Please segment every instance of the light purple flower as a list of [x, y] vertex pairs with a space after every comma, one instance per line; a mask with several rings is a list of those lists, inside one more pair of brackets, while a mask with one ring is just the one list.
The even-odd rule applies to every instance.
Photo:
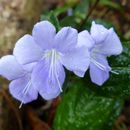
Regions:
[[78, 38], [78, 46], [81, 47], [85, 46], [89, 49], [90, 55], [90, 75], [92, 82], [96, 83], [98, 85], [102, 85], [109, 77], [109, 72], [111, 71], [111, 67], [109, 65], [107, 60], [107, 56], [113, 55], [117, 55], [121, 53], [122, 51], [122, 46], [120, 41], [118, 37], [113, 28], [107, 29], [103, 26], [94, 22], [92, 22], [92, 27], [91, 25], [90, 33], [86, 30], [79, 33]]
[[9, 55], [2, 57], [0, 60], [0, 75], [1, 75], [9, 80], [11, 80], [11, 82], [9, 86], [9, 90], [12, 96], [20, 101], [24, 104], [25, 104], [32, 101], [37, 99], [38, 95], [38, 92], [34, 87], [31, 82], [31, 73], [32, 69], [35, 64], [36, 63], [25, 65], [24, 67], [22, 66], [18, 63], [13, 55]]
[[34, 69], [33, 69], [31, 77], [32, 83], [37, 90], [44, 99], [49, 100], [54, 98], [59, 95], [62, 90], [62, 86], [64, 82], [65, 78], [65, 76], [64, 67], [69, 70], [74, 72], [77, 76], [83, 77], [89, 65], [89, 54], [86, 48], [84, 47], [77, 47], [77, 40], [78, 34], [77, 30], [74, 29], [70, 27], [66, 27], [62, 28], [56, 35], [56, 31], [55, 27], [49, 22], [47, 21], [43, 21], [38, 23], [34, 26], [32, 33], [32, 37], [31, 35], [26, 35], [24, 36], [17, 42], [13, 53], [16, 58], [20, 64], [24, 65], [29, 63], [38, 62]]

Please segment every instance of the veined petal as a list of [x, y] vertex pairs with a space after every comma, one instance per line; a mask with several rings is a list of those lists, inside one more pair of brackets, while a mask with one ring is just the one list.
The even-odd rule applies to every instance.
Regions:
[[63, 68], [61, 64], [60, 63], [56, 63], [56, 64], [52, 66], [52, 64], [49, 64], [51, 63], [47, 61], [49, 60], [44, 59], [38, 63], [35, 67], [32, 73], [32, 83], [36, 86], [38, 91], [43, 98], [47, 100], [50, 100], [57, 97], [60, 94], [62, 87], [63, 84], [65, 79], [65, 73]]
[[61, 58], [63, 64], [68, 70], [72, 71], [77, 75], [80, 77], [83, 77], [89, 66], [90, 62], [90, 56], [87, 48], [85, 47], [77, 47], [76, 49], [72, 49], [74, 50], [62, 56], [62, 60]]
[[20, 39], [18, 40], [15, 46], [13, 53], [16, 58], [20, 64], [25, 64], [37, 61], [42, 57], [43, 53], [43, 52], [36, 44], [32, 36], [30, 35], [26, 35], [24, 36]]
[[83, 31], [78, 34], [78, 47], [85, 46], [90, 50], [94, 45], [95, 43], [91, 36], [87, 30]]
[[22, 77], [12, 81], [9, 86], [9, 90], [12, 96], [23, 103], [24, 104], [25, 104], [37, 99], [38, 95], [38, 92], [33, 86], [30, 79], [30, 75], [26, 75]]
[[108, 35], [101, 45], [102, 46], [100, 46], [97, 48], [101, 54], [110, 55], [117, 55], [121, 53], [123, 49], [122, 46], [122, 45], [119, 38], [118, 37], [113, 28], [109, 29], [109, 34]]
[[0, 60], [0, 75], [1, 75], [9, 80], [12, 80], [20, 77], [24, 75], [25, 73], [25, 72], [20, 64], [18, 63], [13, 55], [9, 55], [2, 57]]
[[90, 68], [90, 75], [92, 82], [96, 84], [101, 86], [109, 77], [109, 71], [111, 71], [111, 69], [109, 65], [105, 56], [97, 54], [94, 54], [96, 55], [92, 58], [94, 59], [91, 59]]
[[63, 52], [67, 52], [73, 49], [77, 44], [77, 38], [78, 34], [77, 30], [70, 27], [66, 27], [62, 28], [56, 35], [55, 40], [55, 47], [58, 51]]
[[97, 44], [103, 42], [104, 40], [107, 36], [109, 32], [108, 29], [106, 29], [103, 25], [97, 24], [93, 21], [92, 24], [90, 31], [92, 37], [96, 43]]
[[51, 49], [54, 44], [54, 38], [56, 34], [56, 30], [54, 26], [48, 21], [42, 21], [38, 23], [34, 26], [32, 33], [33, 36], [35, 40], [37, 45], [41, 47], [43, 49]]

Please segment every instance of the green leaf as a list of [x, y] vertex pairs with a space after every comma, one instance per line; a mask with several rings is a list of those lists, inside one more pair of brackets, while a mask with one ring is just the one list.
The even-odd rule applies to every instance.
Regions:
[[80, 1], [78, 0], [62, 0], [68, 5], [74, 5], [78, 3]]
[[88, 86], [91, 90], [95, 91], [98, 95], [110, 97], [126, 98], [130, 97], [130, 42], [126, 42], [128, 43], [124, 43], [123, 46], [124, 50], [122, 54], [118, 56], [113, 56], [109, 58], [109, 63], [113, 70], [114, 71], [120, 74], [117, 75], [112, 73], [110, 74], [110, 78], [106, 83], [105, 82], [103, 86], [98, 86], [94, 84], [90, 81], [90, 79], [88, 75], [85, 78], [85, 83], [89, 85]]
[[116, 9], [120, 11], [123, 11], [123, 8], [116, 2], [108, 0], [100, 0], [99, 4], [100, 4], [111, 7], [112, 8]]
[[66, 17], [60, 21], [60, 25], [63, 27], [66, 26], [70, 26], [76, 28], [77, 24], [73, 16], [68, 16]]
[[80, 28], [78, 27], [80, 22], [81, 22], [81, 20], [85, 19], [85, 18], [88, 13], [89, 6], [90, 0], [83, 0], [83, 1], [79, 3], [73, 11], [73, 15], [71, 16], [67, 16], [60, 21], [60, 25], [63, 26], [70, 26], [76, 28]]
[[74, 11], [74, 15], [76, 19], [77, 23], [80, 23], [81, 20], [85, 19], [85, 18], [88, 13], [90, 0], [83, 0], [76, 8]]
[[47, 12], [43, 14], [45, 15], [41, 15], [41, 21], [46, 20], [50, 21], [56, 28], [57, 32], [60, 30], [60, 25], [58, 19], [52, 10], [51, 12]]
[[54, 14], [57, 16], [61, 14], [62, 13], [66, 12], [68, 9], [73, 7], [73, 5], [66, 5], [59, 8], [57, 8], [54, 10]]
[[88, 87], [87, 89], [87, 85], [83, 84], [82, 80], [80, 81], [75, 81], [70, 84], [69, 82], [69, 85], [70, 89], [69, 89], [68, 93], [64, 96], [62, 101], [58, 108], [54, 122], [54, 130], [102, 130], [106, 129], [111, 130], [113, 123], [113, 122], [117, 117], [120, 113], [122, 106], [122, 101], [118, 99], [107, 98], [100, 96], [99, 96], [94, 92], [92, 92]]

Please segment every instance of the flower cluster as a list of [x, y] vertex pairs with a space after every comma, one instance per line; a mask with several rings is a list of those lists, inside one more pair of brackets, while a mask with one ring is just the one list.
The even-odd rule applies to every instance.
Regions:
[[98, 85], [102, 85], [109, 77], [109, 72], [112, 70], [107, 61], [107, 56], [120, 54], [122, 51], [122, 46], [120, 41], [118, 37], [114, 31], [113, 28], [107, 29], [103, 26], [92, 22], [92, 27], [91, 25], [90, 34], [86, 29], [78, 34], [77, 30], [73, 28], [69, 27], [63, 27], [57, 34], [55, 28], [49, 21], [43, 21], [36, 24], [33, 29], [32, 35], [25, 35], [17, 41], [13, 51], [13, 55], [9, 55], [5, 56], [0, 59], [0, 74], [9, 80], [11, 80], [9, 87], [10, 92], [12, 96], [20, 101], [24, 104], [32, 101], [37, 99], [39, 93], [45, 100], [50, 100], [58, 96], [62, 91], [62, 87], [65, 79], [65, 75], [64, 66], [68, 70], [73, 71], [75, 75], [80, 77], [84, 77], [85, 73], [89, 68], [90, 72], [90, 75], [92, 82]]

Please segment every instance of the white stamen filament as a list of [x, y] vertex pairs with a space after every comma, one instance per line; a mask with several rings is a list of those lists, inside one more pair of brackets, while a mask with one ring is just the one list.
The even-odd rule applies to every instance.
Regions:
[[91, 59], [91, 63], [92, 62], [99, 68], [104, 71], [108, 71], [107, 70], [114, 74], [119, 75], [119, 73], [112, 70], [108, 67], [107, 69], [106, 67], [95, 60], [93, 59]]
[[107, 69], [106, 67], [95, 60], [93, 59], [91, 59], [91, 63], [92, 62], [99, 68], [104, 71], [108, 70]]
[[[56, 65], [54, 66], [56, 79], [57, 80], [60, 91], [63, 92], [60, 82], [58, 78], [58, 77], [56, 69]], [[55, 56], [56, 58], [56, 55]]]
[[[29, 88], [31, 84], [31, 81], [29, 81], [21, 93], [23, 93], [23, 97], [26, 93], [27, 94]], [[23, 103], [23, 101], [22, 101], [19, 107], [19, 109], [22, 107]]]
[[111, 70], [112, 73], [118, 75], [119, 75], [119, 73], [115, 71], [113, 71]]
[[50, 58], [51, 61], [49, 62], [51, 62], [49, 72], [49, 79], [52, 79], [53, 81], [53, 78], [56, 78], [58, 85], [59, 88], [61, 92], [63, 91], [61, 86], [60, 81], [59, 81], [57, 72], [56, 67], [57, 60], [59, 60], [59, 57], [61, 54], [57, 52], [57, 51], [53, 49], [54, 50], [46, 51], [44, 57], [44, 58], [48, 58], [46, 59]]
[[51, 61], [49, 73], [49, 78], [53, 77], [54, 76], [53, 71], [53, 69], [55, 62], [54, 56], [55, 54], [54, 50], [52, 50], [51, 54], [50, 58], [51, 56]]
[[20, 110], [23, 104], [23, 102], [21, 102], [20, 106], [19, 104], [19, 108]]
[[31, 81], [29, 81], [23, 90], [22, 93], [24, 93], [24, 96], [26, 94], [31, 84]]

